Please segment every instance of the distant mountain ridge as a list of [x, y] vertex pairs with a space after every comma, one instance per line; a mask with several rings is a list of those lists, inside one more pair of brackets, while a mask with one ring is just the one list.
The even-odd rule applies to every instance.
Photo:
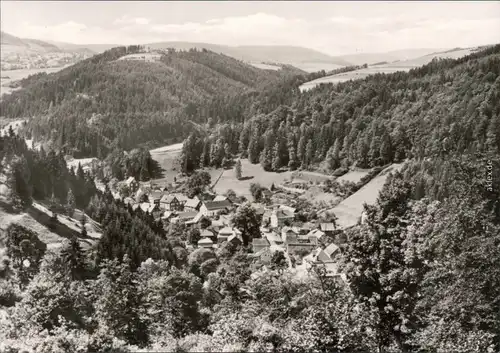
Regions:
[[57, 46], [41, 40], [33, 39], [21, 38], [14, 36], [2, 31], [0, 33], [2, 49], [2, 57], [4, 54], [4, 49], [7, 49], [6, 46], [16, 48], [23, 49], [35, 52], [47, 53], [50, 52], [61, 52], [61, 49], [57, 47]]

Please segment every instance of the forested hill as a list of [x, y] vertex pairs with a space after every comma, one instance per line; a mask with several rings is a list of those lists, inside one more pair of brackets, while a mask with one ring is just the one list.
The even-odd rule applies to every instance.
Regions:
[[23, 80], [21, 90], [3, 98], [0, 107], [1, 114], [7, 118], [34, 117], [27, 126], [35, 139], [52, 141], [56, 148], [64, 148], [76, 155], [104, 155], [114, 147], [129, 149], [145, 142], [156, 143], [168, 143], [184, 137], [191, 127], [185, 121], [206, 122], [209, 117], [222, 121], [229, 119], [236, 120], [243, 118], [243, 110], [251, 106], [252, 97], [262, 95], [299, 77], [305, 73], [288, 65], [277, 71], [259, 69], [229, 57], [204, 50], [193, 50], [182, 52], [170, 50], [151, 60], [118, 60], [124, 56], [140, 52], [139, 46], [115, 48], [81, 62], [54, 74], [40, 74]]
[[203, 154], [199, 151], [212, 151], [211, 145], [216, 144], [221, 148], [227, 143], [231, 153], [240, 153], [247, 156], [252, 163], [261, 163], [266, 170], [276, 170], [282, 167], [312, 169], [323, 168], [331, 172], [340, 167], [348, 167], [354, 163], [361, 168], [379, 166], [413, 157], [419, 158], [445, 156], [453, 154], [477, 153], [500, 154], [500, 44], [483, 51], [456, 60], [450, 59], [434, 60], [425, 66], [406, 72], [373, 75], [363, 80], [351, 81], [335, 85], [325, 84], [305, 93], [298, 94], [291, 105], [282, 107], [267, 115], [259, 115], [249, 120], [234, 133], [228, 125], [215, 130], [210, 136], [194, 136], [188, 140], [184, 156], [189, 159], [185, 166], [198, 166], [200, 155], [204, 158], [201, 164], [216, 165], [226, 156], [222, 154]]

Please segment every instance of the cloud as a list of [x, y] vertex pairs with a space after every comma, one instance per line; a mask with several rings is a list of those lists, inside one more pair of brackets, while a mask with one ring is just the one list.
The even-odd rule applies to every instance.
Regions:
[[259, 12], [242, 16], [231, 16], [179, 23], [165, 23], [153, 21], [148, 18], [125, 15], [110, 22], [113, 26], [90, 26], [73, 21], [69, 21], [50, 26], [43, 26], [25, 22], [18, 25], [12, 33], [22, 37], [54, 40], [80, 44], [89, 43], [107, 43], [126, 44], [149, 43], [159, 41], [188, 41], [232, 45], [269, 45], [274, 44], [303, 46], [337, 55], [362, 51], [366, 52], [394, 50], [414, 47], [439, 48], [462, 46], [471, 46], [498, 42], [497, 33], [500, 33], [500, 21], [498, 17], [468, 18], [466, 13], [452, 17], [449, 12], [430, 12], [425, 16], [420, 12], [407, 11], [397, 16], [386, 11], [375, 14], [365, 12], [348, 15], [344, 13], [333, 16], [326, 14], [313, 20], [306, 20], [302, 18]]
[[121, 17], [114, 20], [113, 23], [115, 25], [148, 25], [151, 21], [150, 19], [142, 17], [130, 17], [129, 15], [125, 15]]

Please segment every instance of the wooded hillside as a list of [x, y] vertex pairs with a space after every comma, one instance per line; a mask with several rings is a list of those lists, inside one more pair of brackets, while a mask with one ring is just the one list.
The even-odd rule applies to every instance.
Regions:
[[[226, 56], [207, 51], [192, 50], [187, 52], [166, 51], [158, 62], [116, 60], [128, 54], [140, 52], [141, 48], [137, 46], [115, 48], [86, 60], [54, 74], [41, 74], [24, 80], [22, 89], [4, 98], [0, 105], [1, 114], [8, 118], [25, 117], [34, 117], [28, 125], [28, 130], [36, 140], [52, 141], [55, 148], [64, 148], [76, 156], [104, 156], [115, 147], [129, 149], [147, 141], [150, 145], [180, 141], [193, 127], [185, 121], [206, 122], [210, 117], [215, 121], [242, 120], [247, 110], [259, 108], [252, 103], [261, 97], [273, 97], [274, 83], [280, 88], [276, 92], [280, 93], [282, 86], [304, 74], [300, 70], [286, 66], [278, 71], [258, 69]], [[271, 105], [284, 103], [277, 96]]]

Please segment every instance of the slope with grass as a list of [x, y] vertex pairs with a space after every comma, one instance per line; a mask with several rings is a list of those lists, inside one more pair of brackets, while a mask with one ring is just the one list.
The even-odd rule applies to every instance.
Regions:
[[380, 191], [384, 185], [390, 173], [400, 170], [403, 166], [403, 162], [398, 164], [394, 164], [386, 168], [382, 171], [374, 178], [359, 190], [355, 193], [339, 203], [336, 207], [332, 208], [329, 212], [333, 212], [337, 217], [337, 224], [339, 228], [344, 229], [348, 228], [357, 224], [363, 211], [363, 206], [365, 203], [369, 205], [374, 204]]

